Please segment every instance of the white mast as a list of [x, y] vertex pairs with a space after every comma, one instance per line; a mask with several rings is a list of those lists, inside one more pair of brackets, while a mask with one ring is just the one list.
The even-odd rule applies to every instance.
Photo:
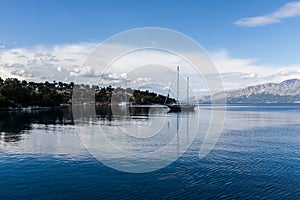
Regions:
[[177, 66], [177, 103], [179, 103], [179, 66]]
[[127, 104], [127, 102], [126, 89], [127, 91], [126, 87], [127, 89], [126, 82], [126, 78], [124, 81], [124, 88], [125, 86], [124, 90], [125, 104], [126, 106]]
[[189, 104], [189, 77], [187, 77], [187, 104]]

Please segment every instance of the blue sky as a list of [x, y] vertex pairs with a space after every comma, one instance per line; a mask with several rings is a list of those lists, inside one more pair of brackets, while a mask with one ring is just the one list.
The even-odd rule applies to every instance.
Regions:
[[[8, 51], [15, 49], [23, 50], [23, 54], [41, 49], [48, 49], [52, 54], [54, 46], [79, 45], [88, 46], [93, 43], [98, 43], [114, 34], [130, 29], [140, 27], [161, 27], [173, 29], [191, 37], [203, 46], [210, 54], [218, 56], [217, 60], [227, 59], [228, 62], [250, 62], [246, 65], [254, 65], [259, 68], [278, 69], [288, 69], [292, 66], [296, 69], [299, 63], [300, 41], [300, 8], [299, 1], [275, 0], [254, 0], [250, 1], [232, 0], [196, 0], [178, 1], [166, 0], [162, 1], [156, 0], [141, 1], [131, 0], [88, 1], [54, 0], [48, 1], [28, 0], [24, 1], [12, 0], [1, 0], [0, 25], [0, 43], [2, 55], [2, 65], [8, 62], [8, 58], [3, 59]], [[13, 70], [4, 72], [8, 75]]]

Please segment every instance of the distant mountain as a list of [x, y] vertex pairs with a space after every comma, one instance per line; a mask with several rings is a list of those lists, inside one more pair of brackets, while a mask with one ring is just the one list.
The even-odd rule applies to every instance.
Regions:
[[300, 79], [291, 79], [278, 83], [269, 83], [251, 86], [241, 89], [230, 91], [223, 93], [219, 93], [212, 96], [211, 98], [208, 96], [201, 97], [199, 100], [200, 103], [210, 103], [211, 101], [216, 103], [221, 102], [225, 93], [227, 103], [300, 103]]

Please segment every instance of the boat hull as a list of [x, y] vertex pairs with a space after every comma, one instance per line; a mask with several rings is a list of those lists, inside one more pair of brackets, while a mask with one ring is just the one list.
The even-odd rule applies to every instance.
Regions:
[[171, 105], [167, 105], [169, 108], [170, 109], [169, 112], [181, 112], [181, 106], [178, 104], [173, 104]]
[[167, 105], [169, 108], [170, 109], [169, 112], [174, 112], [189, 111], [194, 111], [194, 108], [197, 106], [195, 105], [176, 104], [170, 104], [172, 105]]

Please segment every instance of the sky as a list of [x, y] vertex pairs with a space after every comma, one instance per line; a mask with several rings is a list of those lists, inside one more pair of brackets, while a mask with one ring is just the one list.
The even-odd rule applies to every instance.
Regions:
[[110, 0], [104, 1], [54, 0], [48, 1], [28, 0], [24, 1], [12, 0], [0, 0], [0, 77], [4, 78], [11, 77], [28, 80], [42, 81], [46, 80], [51, 81], [58, 79], [67, 82], [73, 80], [74, 74], [80, 75], [82, 64], [95, 47], [104, 40], [120, 32], [135, 28], [148, 27], [160, 27], [175, 30], [192, 38], [205, 49], [214, 62], [222, 78], [225, 89], [234, 89], [266, 82], [278, 82], [292, 78], [300, 78], [300, 59], [299, 55], [300, 49], [300, 1], [275, 0], [194, 0], [181, 1], [165, 0], [149, 0], [145, 1], [137, 0]]

